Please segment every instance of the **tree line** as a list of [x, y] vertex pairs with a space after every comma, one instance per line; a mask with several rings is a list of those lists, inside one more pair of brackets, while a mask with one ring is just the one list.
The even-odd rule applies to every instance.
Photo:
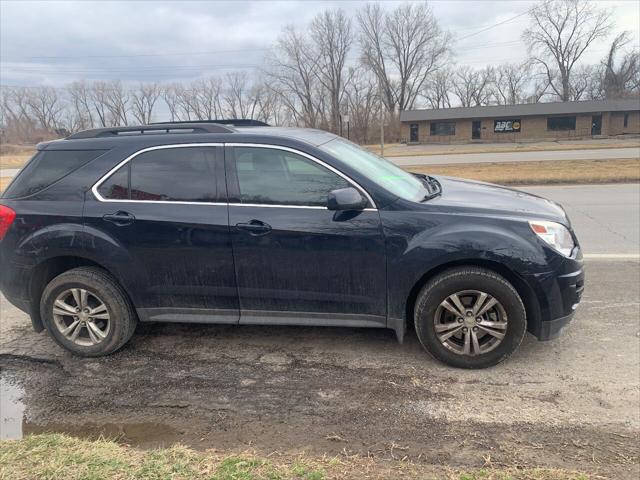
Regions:
[[150, 123], [159, 120], [183, 121], [228, 118], [250, 118], [276, 125], [293, 125], [324, 129], [346, 135], [345, 115], [349, 115], [349, 137], [363, 144], [377, 141], [379, 123], [383, 118], [391, 139], [399, 139], [399, 111], [415, 108], [441, 108], [533, 102], [615, 98], [640, 94], [640, 53], [631, 44], [630, 32], [621, 32], [614, 39], [602, 61], [593, 65], [579, 62], [591, 46], [609, 36], [614, 27], [610, 11], [599, 8], [587, 0], [544, 0], [528, 11], [529, 27], [521, 34], [529, 53], [521, 62], [487, 66], [483, 68], [455, 64], [455, 38], [441, 26], [427, 2], [401, 4], [388, 11], [376, 3], [366, 4], [352, 17], [340, 9], [328, 9], [320, 13], [305, 27], [285, 26], [268, 56], [264, 67], [252, 73], [240, 71], [187, 82], [160, 83], [148, 82], [130, 86], [118, 81], [76, 81], [63, 88], [3, 86], [0, 90], [0, 122], [3, 142], [28, 142], [89, 128]]

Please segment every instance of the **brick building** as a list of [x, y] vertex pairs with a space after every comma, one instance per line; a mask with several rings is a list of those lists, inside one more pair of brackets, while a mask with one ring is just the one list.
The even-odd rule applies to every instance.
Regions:
[[640, 96], [624, 99], [489, 106], [467, 107], [440, 109], [406, 110], [400, 113], [402, 141], [410, 143], [451, 143], [517, 141], [549, 140], [632, 134], [640, 134]]

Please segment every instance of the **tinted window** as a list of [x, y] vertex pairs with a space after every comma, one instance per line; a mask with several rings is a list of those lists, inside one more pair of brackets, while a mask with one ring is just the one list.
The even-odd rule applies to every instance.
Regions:
[[430, 135], [434, 136], [447, 135], [455, 135], [455, 122], [430, 122]]
[[211, 202], [216, 200], [217, 196], [216, 185], [214, 173], [214, 151], [209, 147], [193, 147], [191, 148], [172, 148], [149, 151], [136, 156], [131, 162], [130, 197], [133, 200], [179, 201]]
[[576, 126], [576, 116], [567, 116], [565, 117], [547, 117], [547, 130], [575, 130]]
[[349, 187], [349, 183], [337, 174], [314, 162], [299, 155], [289, 152], [275, 149], [244, 147], [235, 147], [235, 155], [240, 193], [240, 202], [245, 203], [314, 206], [326, 206], [328, 193], [332, 190]]
[[127, 164], [109, 177], [102, 183], [98, 189], [99, 194], [106, 199], [129, 199], [129, 165]]
[[92, 160], [103, 154], [106, 150], [80, 150], [68, 151], [52, 150], [50, 151], [39, 151], [20, 172], [17, 178], [13, 181], [4, 194], [4, 198], [14, 198], [27, 196], [38, 192]]

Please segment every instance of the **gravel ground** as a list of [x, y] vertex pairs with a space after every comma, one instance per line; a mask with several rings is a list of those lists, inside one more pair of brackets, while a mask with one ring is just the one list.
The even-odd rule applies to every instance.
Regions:
[[397, 344], [392, 331], [362, 329], [142, 324], [130, 344], [114, 356], [98, 359], [81, 359], [65, 353], [45, 335], [32, 332], [27, 316], [1, 299], [0, 366], [4, 386], [18, 389], [26, 408], [21, 426], [23, 432], [60, 431], [90, 437], [103, 433], [144, 448], [180, 442], [199, 448], [252, 448], [267, 454], [273, 451], [371, 455], [398, 461], [405, 457], [414, 461], [462, 467], [489, 465], [559, 467], [589, 471], [613, 478], [638, 478], [640, 421], [640, 272], [638, 261], [587, 261], [587, 291], [574, 323], [561, 339], [543, 344], [528, 336], [516, 355], [504, 364], [484, 371], [458, 371], [435, 362], [421, 349], [412, 331], [403, 345]]

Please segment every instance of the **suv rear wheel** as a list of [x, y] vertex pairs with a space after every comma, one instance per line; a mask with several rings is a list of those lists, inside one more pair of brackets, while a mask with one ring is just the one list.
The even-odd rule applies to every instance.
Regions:
[[451, 366], [462, 368], [485, 368], [499, 363], [504, 360], [518, 348], [526, 332], [526, 311], [521, 299], [514, 287], [503, 277], [489, 270], [475, 267], [462, 267], [445, 271], [432, 279], [422, 289], [417, 300], [414, 313], [416, 331], [419, 339], [425, 349], [437, 359]]
[[123, 346], [132, 336], [136, 326], [137, 318], [128, 298], [116, 281], [104, 270], [94, 267], [79, 267], [63, 273], [53, 279], [45, 288], [41, 298], [40, 306], [41, 316], [47, 329], [56, 342], [69, 351], [82, 356], [92, 357], [110, 354]]

